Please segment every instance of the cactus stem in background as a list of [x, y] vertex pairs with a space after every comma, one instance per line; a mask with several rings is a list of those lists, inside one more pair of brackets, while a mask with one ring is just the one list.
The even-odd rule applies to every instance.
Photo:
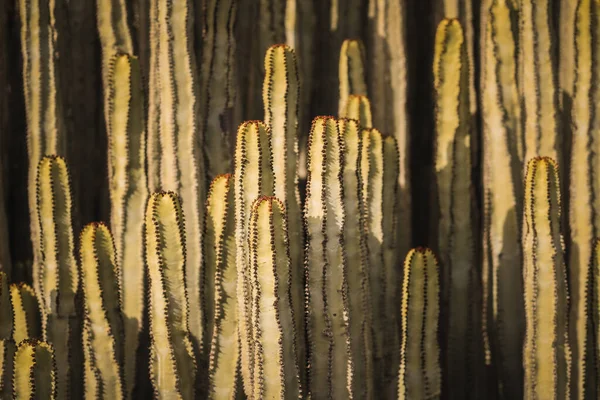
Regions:
[[0, 324], [0, 340], [11, 338], [13, 333], [13, 307], [11, 301], [11, 296], [7, 274], [0, 270], [0, 321], [3, 321]]
[[358, 120], [363, 128], [372, 128], [373, 124], [372, 122], [371, 105], [368, 98], [364, 95], [349, 95], [346, 104], [343, 115], [341, 113], [341, 117]]
[[348, 39], [343, 42], [340, 53], [339, 62], [339, 104], [338, 113], [341, 117], [345, 116], [345, 110], [349, 95], [367, 95], [366, 75], [365, 64], [365, 53], [363, 43], [359, 40], [354, 40]]

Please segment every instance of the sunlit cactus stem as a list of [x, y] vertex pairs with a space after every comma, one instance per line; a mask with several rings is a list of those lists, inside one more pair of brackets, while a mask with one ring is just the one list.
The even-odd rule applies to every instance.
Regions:
[[124, 354], [124, 381], [126, 397], [131, 397], [135, 381], [135, 364], [144, 310], [143, 232], [144, 210], [148, 195], [146, 172], [146, 147], [144, 113], [144, 100], [141, 73], [138, 58], [125, 54], [116, 54], [110, 63], [107, 121], [109, 127], [108, 144], [108, 164], [111, 207], [111, 227], [115, 240], [117, 264], [121, 267], [116, 277], [119, 281], [122, 295], [121, 304], [123, 315], [126, 322], [124, 326], [125, 343], [123, 348]]
[[124, 397], [124, 388], [122, 369], [124, 348], [123, 331], [123, 322], [121, 312], [121, 301], [119, 279], [119, 271], [112, 236], [108, 228], [103, 223], [88, 224], [81, 233], [80, 240], [81, 267], [87, 329], [83, 342], [88, 353], [84, 360], [86, 364], [92, 364], [97, 371], [96, 377], [101, 383], [103, 398], [114, 399]]
[[151, 195], [146, 210], [146, 231], [145, 236], [146, 262], [149, 282], [148, 299], [150, 326], [150, 373], [155, 397], [159, 399], [179, 398], [184, 400], [193, 399], [195, 395], [196, 361], [188, 327], [189, 308], [185, 283], [186, 257], [186, 242], [183, 212], [180, 199], [174, 192], [159, 192]]
[[58, 398], [57, 391], [56, 373], [57, 368], [54, 359], [54, 348], [48, 343], [35, 340], [25, 340], [19, 344], [14, 357], [13, 398], [21, 400], [30, 399], [48, 399], [52, 400]]
[[80, 368], [74, 360], [79, 360], [80, 348], [74, 345], [79, 342], [78, 333], [79, 325], [75, 298], [79, 283], [79, 274], [74, 252], [74, 241], [72, 225], [72, 204], [69, 173], [64, 159], [56, 156], [46, 156], [41, 160], [37, 169], [38, 174], [37, 185], [37, 213], [39, 217], [40, 249], [44, 256], [41, 260], [42, 272], [39, 277], [40, 296], [38, 297], [43, 314], [43, 323], [44, 339], [53, 344], [57, 366], [57, 397], [68, 398], [73, 388], [79, 387], [79, 382], [71, 382], [72, 372], [77, 374]]
[[575, 12], [575, 59], [574, 94], [571, 119], [572, 147], [570, 167], [569, 200], [570, 249], [568, 264], [570, 317], [569, 322], [573, 367], [571, 387], [574, 399], [597, 398], [596, 377], [594, 371], [598, 368], [599, 360], [595, 353], [593, 341], [594, 309], [598, 305], [592, 291], [593, 286], [591, 282], [595, 273], [593, 269], [593, 256], [595, 241], [600, 233], [600, 185], [597, 181], [600, 165], [596, 148], [600, 142], [600, 124], [598, 117], [600, 94], [600, 71], [597, 66], [600, 61], [598, 43], [600, 31], [600, 2], [596, 0], [578, 0]]
[[41, 338], [41, 322], [39, 306], [37, 299], [33, 290], [30, 286], [24, 283], [10, 284], [10, 300], [12, 305], [13, 315], [12, 317], [13, 327], [12, 337], [16, 344], [26, 339], [36, 339]]
[[366, 73], [365, 66], [365, 54], [364, 47], [361, 41], [348, 39], [343, 42], [340, 53], [339, 64], [339, 100], [338, 113], [340, 117], [345, 116], [345, 111], [347, 102], [350, 95], [367, 95]]
[[522, 398], [522, 347], [524, 331], [524, 316], [522, 272], [521, 265], [522, 256], [520, 234], [523, 196], [522, 181], [522, 167], [524, 143], [521, 125], [521, 113], [517, 79], [517, 48], [513, 22], [515, 10], [510, 0], [494, 0], [489, 10], [485, 34], [483, 84], [483, 165], [484, 175], [483, 184], [484, 200], [483, 233], [483, 306], [482, 321], [486, 365], [494, 365], [498, 378], [498, 391], [503, 398]]
[[343, 187], [342, 144], [336, 120], [331, 117], [317, 117], [313, 121], [308, 144], [308, 170], [307, 193], [304, 212], [305, 229], [307, 234], [306, 253], [306, 274], [308, 353], [309, 376], [308, 380], [310, 396], [315, 399], [338, 398], [347, 398], [351, 396], [353, 369], [349, 339], [348, 312], [348, 276], [343, 233], [346, 216], [343, 203], [344, 193]]
[[570, 398], [571, 360], [568, 313], [569, 300], [563, 238], [561, 232], [561, 211], [559, 171], [555, 162], [549, 158], [534, 158], [528, 164], [525, 185], [524, 217], [522, 242], [524, 255], [523, 260], [523, 272], [525, 287], [526, 328], [523, 355], [524, 375], [524, 399], [555, 398]]
[[33, 247], [33, 285], [37, 295], [40, 296], [40, 267], [41, 257], [38, 209], [36, 205], [36, 184], [38, 164], [43, 156], [50, 154], [65, 155], [66, 147], [66, 138], [59, 89], [56, 54], [56, 45], [54, 11], [55, 2], [49, 2], [42, 0], [19, 0], [19, 5], [21, 29], [21, 44], [23, 79], [23, 87], [27, 124], [27, 143], [29, 163], [28, 170], [28, 190], [31, 238]]
[[439, 326], [440, 298], [440, 273], [437, 259], [431, 250], [423, 248], [418, 248], [410, 251], [406, 257], [403, 270], [401, 310], [401, 337], [398, 399], [402, 400], [415, 399], [441, 399], [441, 369], [439, 361], [440, 349], [437, 338]]
[[273, 195], [274, 187], [271, 146], [271, 133], [269, 128], [260, 121], [249, 121], [240, 125], [238, 129], [235, 159], [235, 221], [237, 285], [238, 320], [241, 348], [241, 367], [245, 392], [248, 397], [252, 397], [254, 356], [254, 349], [251, 315], [251, 300], [252, 290], [248, 240], [250, 215], [252, 203], [261, 195]]
[[210, 351], [208, 375], [208, 399], [234, 399], [243, 396], [240, 371], [240, 352], [238, 328], [237, 280], [236, 257], [235, 230], [234, 180], [231, 174], [216, 176], [211, 184], [206, 205], [204, 245], [203, 292], [203, 304], [206, 330], [205, 339], [211, 342], [203, 348]]
[[371, 110], [371, 105], [368, 98], [364, 95], [350, 95], [347, 100], [344, 112], [340, 117], [358, 120], [363, 128], [372, 128], [373, 126]]
[[16, 349], [15, 342], [11, 339], [0, 339], [0, 398], [11, 398], [13, 391], [13, 378], [14, 356]]
[[[300, 93], [298, 68], [295, 54], [292, 48], [284, 45], [275, 45], [268, 49], [265, 58], [265, 77], [263, 87], [263, 101], [265, 105], [265, 124], [270, 127], [273, 153], [274, 195], [283, 202], [287, 213], [292, 281], [292, 303], [295, 320], [294, 324], [299, 332], [304, 332], [304, 288], [303, 247], [304, 239], [298, 187], [298, 139], [299, 99]], [[296, 340], [297, 357], [299, 364], [303, 366], [305, 362], [305, 344], [303, 335], [297, 335]], [[304, 382], [304, 367], [300, 372], [302, 381]]]
[[465, 36], [458, 20], [446, 19], [439, 24], [436, 36], [434, 63], [435, 113], [436, 130], [435, 143], [435, 169], [437, 189], [437, 204], [439, 216], [437, 230], [437, 245], [442, 268], [442, 305], [447, 308], [448, 319], [442, 322], [447, 324], [445, 370], [451, 383], [453, 395], [462, 398], [468, 397], [474, 386], [467, 381], [482, 369], [474, 361], [475, 332], [479, 333], [481, 329], [474, 319], [478, 285], [475, 264], [475, 250], [473, 232], [471, 186], [471, 151], [470, 147], [471, 131], [469, 104], [469, 75]]
[[298, 365], [295, 346], [297, 331], [294, 325], [294, 311], [292, 305], [292, 276], [290, 256], [290, 244], [287, 232], [287, 218], [283, 204], [274, 197], [260, 197], [253, 205], [251, 215], [249, 240], [252, 278], [253, 282], [252, 299], [252, 320], [255, 345], [254, 368], [254, 399], [268, 398], [297, 399], [301, 397]]
[[372, 398], [374, 394], [373, 379], [373, 348], [371, 328], [372, 318], [369, 278], [368, 257], [366, 231], [364, 230], [365, 216], [363, 205], [363, 199], [364, 183], [360, 174], [363, 140], [362, 129], [358, 120], [340, 119], [337, 124], [342, 139], [343, 157], [343, 202], [346, 214], [353, 217], [345, 219], [344, 230], [344, 243], [346, 247], [347, 276], [349, 297], [349, 336], [353, 366], [352, 392], [358, 398]]

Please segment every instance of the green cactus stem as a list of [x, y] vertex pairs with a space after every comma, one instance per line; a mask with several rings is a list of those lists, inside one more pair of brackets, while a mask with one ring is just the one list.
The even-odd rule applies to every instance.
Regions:
[[480, 369], [473, 361], [474, 330], [479, 332], [481, 326], [475, 326], [473, 307], [477, 288], [474, 247], [471, 189], [471, 152], [470, 147], [471, 129], [469, 105], [469, 76], [465, 37], [460, 23], [454, 19], [445, 19], [439, 24], [436, 36], [434, 67], [436, 142], [435, 165], [439, 219], [437, 230], [437, 237], [440, 260], [443, 267], [442, 280], [442, 303], [449, 311], [446, 354], [448, 381], [452, 382], [453, 392], [459, 398], [467, 397], [473, 387], [467, 380]]
[[516, 11], [509, 0], [494, 0], [489, 10], [486, 31], [483, 79], [483, 162], [484, 176], [483, 293], [483, 329], [486, 365], [497, 365], [499, 385], [503, 398], [522, 398], [522, 346], [524, 330], [524, 309], [522, 295], [521, 245], [520, 241], [521, 213], [523, 199], [522, 178], [522, 167], [524, 143], [522, 132], [517, 75], [517, 52], [513, 23], [513, 15]]
[[292, 277], [290, 253], [290, 244], [287, 232], [287, 217], [284, 206], [280, 201], [272, 197], [260, 197], [252, 206], [249, 241], [253, 285], [252, 318], [255, 347], [254, 364], [253, 395], [255, 399], [271, 398], [288, 399], [297, 399], [301, 397], [298, 365], [295, 346], [297, 330], [295, 326], [294, 313], [292, 305]]
[[39, 247], [40, 239], [38, 210], [36, 206], [36, 184], [38, 164], [43, 156], [50, 154], [64, 155], [66, 150], [66, 141], [59, 89], [56, 54], [56, 42], [54, 22], [54, 2], [48, 2], [41, 0], [19, 0], [19, 5], [21, 28], [21, 34], [23, 82], [27, 123], [27, 142], [29, 162], [28, 175], [28, 185], [31, 237], [33, 248], [33, 283], [37, 296], [41, 293], [39, 288], [41, 268], [40, 264], [42, 255]]
[[343, 43], [341, 47], [339, 62], [339, 103], [338, 114], [343, 117], [349, 95], [367, 95], [365, 60], [365, 53], [363, 43], [359, 40], [346, 39]]
[[203, 287], [203, 304], [206, 321], [206, 339], [212, 340], [204, 349], [210, 351], [208, 376], [209, 382], [208, 399], [236, 399], [242, 395], [240, 388], [241, 378], [239, 366], [240, 360], [240, 352], [238, 326], [235, 226], [234, 183], [232, 174], [218, 176], [211, 182], [206, 207], [204, 252]]
[[125, 388], [122, 379], [122, 368], [124, 347], [123, 332], [123, 322], [121, 312], [121, 301], [119, 279], [119, 270], [112, 236], [108, 228], [102, 223], [88, 224], [83, 230], [80, 239], [80, 248], [82, 279], [82, 285], [85, 302], [85, 317], [88, 323], [88, 327], [83, 345], [92, 357], [85, 357], [85, 363], [93, 364], [97, 372], [96, 378], [101, 382], [103, 398], [111, 399], [122, 398]]
[[0, 271], [0, 321], [3, 321], [0, 325], [0, 339], [9, 339], [12, 337], [13, 327], [13, 307], [11, 301], [11, 295], [9, 287], [8, 279], [6, 273]]
[[131, 397], [135, 381], [135, 366], [144, 310], [144, 270], [141, 264], [143, 257], [143, 237], [144, 207], [148, 197], [147, 180], [145, 171], [146, 157], [146, 147], [144, 119], [144, 102], [139, 60], [127, 54], [115, 54], [110, 66], [107, 122], [110, 128], [108, 140], [109, 182], [111, 205], [111, 229], [114, 234], [117, 258], [117, 265], [121, 266], [118, 277], [122, 292], [122, 310], [125, 323], [124, 368], [126, 396]]
[[406, 257], [403, 270], [404, 274], [402, 289], [401, 312], [401, 343], [398, 394], [398, 399], [439, 399], [441, 395], [441, 370], [439, 361], [440, 349], [437, 338], [439, 326], [440, 276], [439, 266], [436, 258], [431, 250], [423, 248], [417, 248], [410, 251]]
[[10, 284], [10, 300], [12, 305], [13, 315], [12, 317], [13, 327], [12, 337], [16, 344], [26, 339], [37, 339], [41, 337], [41, 320], [38, 301], [33, 290], [29, 285], [24, 283]]
[[58, 390], [56, 367], [54, 360], [54, 348], [48, 343], [35, 340], [25, 340], [18, 345], [14, 358], [13, 398], [18, 399], [48, 399], [52, 400], [57, 398], [57, 388]]
[[246, 121], [238, 128], [235, 159], [235, 196], [236, 244], [237, 287], [238, 320], [241, 348], [241, 362], [244, 390], [248, 397], [252, 397], [254, 354], [253, 337], [251, 317], [251, 297], [252, 293], [248, 238], [251, 207], [254, 200], [262, 195], [273, 195], [274, 187], [271, 148], [271, 133], [269, 128], [260, 121]]
[[571, 360], [568, 319], [569, 296], [563, 238], [561, 232], [561, 210], [559, 173], [556, 162], [549, 158], [534, 158], [528, 164], [525, 185], [524, 215], [522, 244], [524, 253], [523, 262], [523, 272], [525, 287], [526, 328], [523, 354], [525, 399], [554, 398], [570, 398]]
[[343, 115], [342, 113], [340, 117], [358, 120], [363, 128], [372, 128], [373, 124], [372, 120], [371, 105], [369, 100], [366, 96], [362, 95], [349, 95], [346, 104]]
[[13, 391], [13, 378], [14, 356], [16, 349], [15, 342], [11, 339], [0, 339], [0, 398], [11, 398]]
[[174, 192], [159, 192], [151, 195], [146, 210], [146, 224], [145, 243], [149, 285], [148, 298], [150, 321], [150, 372], [155, 396], [160, 399], [176, 398], [193, 399], [195, 394], [196, 362], [188, 327], [189, 307], [185, 283], [186, 257], [186, 240], [183, 213], [179, 197]]
[[347, 251], [347, 274], [349, 298], [349, 337], [351, 349], [351, 357], [353, 361], [353, 383], [352, 392], [359, 398], [371, 399], [374, 395], [373, 380], [373, 348], [371, 328], [371, 297], [369, 289], [369, 269], [366, 233], [363, 228], [365, 219], [363, 203], [363, 197], [364, 183], [361, 178], [360, 170], [363, 140], [362, 130], [357, 120], [339, 119], [338, 127], [343, 143], [343, 202], [346, 214], [354, 217], [345, 219], [344, 230], [344, 241]]
[[343, 199], [342, 143], [336, 120], [331, 117], [317, 117], [313, 121], [308, 144], [308, 171], [307, 194], [304, 211], [305, 229], [307, 234], [306, 253], [306, 263], [307, 325], [309, 349], [308, 354], [309, 376], [309, 393], [315, 399], [328, 398], [348, 398], [351, 394], [353, 370], [349, 340], [347, 270], [345, 247], [343, 238], [345, 218]]

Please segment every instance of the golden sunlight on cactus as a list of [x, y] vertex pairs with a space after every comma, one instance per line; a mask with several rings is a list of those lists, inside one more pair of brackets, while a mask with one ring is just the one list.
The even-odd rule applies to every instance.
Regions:
[[25, 340], [18, 345], [14, 358], [13, 398], [18, 399], [29, 399], [33, 398], [46, 399], [53, 399], [58, 398], [57, 394], [56, 375], [56, 366], [54, 362], [54, 351], [51, 345], [45, 342], [41, 342], [34, 340]]
[[341, 48], [339, 63], [339, 102], [338, 115], [344, 116], [346, 105], [350, 95], [367, 95], [367, 90], [366, 79], [364, 46], [359, 40], [345, 40]]
[[13, 317], [12, 315], [13, 327], [12, 336], [16, 344], [26, 339], [35, 339], [41, 337], [41, 322], [38, 303], [33, 289], [29, 285], [22, 283], [10, 285], [10, 300], [12, 305]]

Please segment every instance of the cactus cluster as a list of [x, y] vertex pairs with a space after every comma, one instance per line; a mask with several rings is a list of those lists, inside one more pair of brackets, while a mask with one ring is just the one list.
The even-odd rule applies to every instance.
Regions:
[[[105, 194], [97, 222], [80, 212], [83, 183], [74, 161], [73, 100], [64, 63], [66, 43], [75, 42], [64, 23], [76, 6], [62, 0], [19, 0], [18, 10], [27, 166], [26, 185], [32, 259], [19, 259], [6, 252], [22, 239], [6, 236], [16, 223], [0, 189], [0, 398], [37, 399], [485, 399], [592, 399], [600, 396], [600, 310], [598, 304], [600, 255], [598, 162], [600, 81], [600, 0], [579, 0], [554, 7], [552, 0], [442, 0], [426, 68], [432, 90], [430, 116], [411, 114], [411, 56], [407, 25], [414, 6], [405, 0], [300, 1], [174, 0], [133, 1], [97, 0], [94, 15], [97, 31], [100, 122], [103, 138]], [[433, 125], [428, 170], [413, 168], [424, 155], [413, 150], [426, 123]], [[315, 57], [312, 48], [323, 38], [335, 44], [334, 56]], [[563, 17], [557, 30], [555, 10]], [[426, 181], [426, 194], [417, 192]]]

